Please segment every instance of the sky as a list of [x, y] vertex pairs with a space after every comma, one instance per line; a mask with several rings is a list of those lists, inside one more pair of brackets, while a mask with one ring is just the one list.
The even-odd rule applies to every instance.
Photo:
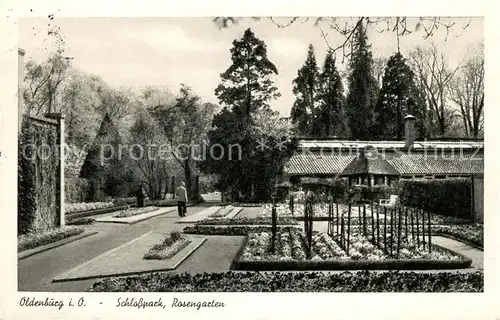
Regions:
[[[52, 20], [45, 18], [20, 18], [19, 23], [19, 46], [26, 50], [25, 61], [33, 60], [41, 62], [55, 49], [53, 38], [47, 36], [48, 24], [59, 26], [66, 43], [65, 55], [73, 58], [72, 63], [75, 68], [85, 72], [95, 74], [114, 87], [131, 87], [137, 89], [148, 85], [168, 87], [174, 93], [178, 91], [181, 83], [187, 84], [206, 101], [218, 103], [214, 90], [220, 82], [220, 76], [230, 65], [230, 50], [233, 40], [242, 37], [244, 30], [251, 28], [257, 36], [267, 44], [268, 57], [277, 67], [279, 74], [273, 77], [281, 95], [271, 106], [287, 117], [295, 99], [292, 90], [292, 82], [306, 57], [308, 44], [313, 44], [319, 66], [322, 66], [328, 46], [318, 27], [314, 25], [314, 19], [301, 19], [286, 28], [278, 28], [268, 17], [257, 21], [246, 17], [228, 28], [221, 29], [209, 18], [56, 18]], [[484, 42], [483, 18], [452, 18], [456, 25], [448, 36], [442, 27], [431, 39], [425, 40], [423, 32], [416, 32], [400, 38], [400, 51], [405, 56], [417, 46], [429, 46], [432, 40], [446, 55], [450, 66], [455, 66]], [[388, 57], [397, 51], [396, 35], [390, 32], [380, 33], [371, 28], [368, 35], [374, 57]], [[344, 41], [338, 33], [329, 33], [326, 37], [333, 48]], [[285, 23], [289, 19], [277, 18], [277, 23]], [[343, 69], [340, 64], [341, 52], [337, 54], [338, 66]], [[462, 29], [470, 21], [469, 27]]]

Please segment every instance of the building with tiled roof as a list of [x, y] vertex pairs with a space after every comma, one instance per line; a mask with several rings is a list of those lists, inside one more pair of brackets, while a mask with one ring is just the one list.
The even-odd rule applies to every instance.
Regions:
[[299, 182], [301, 178], [309, 177], [328, 178], [345, 177], [351, 183], [361, 183], [369, 185], [388, 184], [397, 179], [416, 179], [420, 178], [437, 179], [460, 177], [482, 177], [484, 173], [484, 141], [414, 141], [413, 117], [409, 116], [406, 120], [405, 141], [360, 141], [338, 140], [300, 140], [298, 149], [285, 165], [284, 172], [286, 179], [293, 183]]

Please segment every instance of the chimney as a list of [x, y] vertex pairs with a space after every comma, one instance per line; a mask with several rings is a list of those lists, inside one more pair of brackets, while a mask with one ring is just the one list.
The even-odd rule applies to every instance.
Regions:
[[18, 100], [18, 130], [21, 130], [21, 127], [23, 115], [23, 97], [22, 86], [24, 78], [24, 58], [25, 52], [22, 48], [18, 48]]
[[407, 115], [404, 119], [405, 125], [405, 149], [412, 149], [414, 144], [416, 134], [415, 131], [415, 122], [416, 118], [415, 117], [411, 115]]

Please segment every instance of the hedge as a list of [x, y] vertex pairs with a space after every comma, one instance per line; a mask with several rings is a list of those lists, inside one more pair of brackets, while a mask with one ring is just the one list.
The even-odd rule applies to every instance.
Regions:
[[36, 184], [35, 180], [36, 176], [36, 172], [35, 163], [30, 160], [33, 156], [33, 148], [29, 148], [28, 146], [33, 145], [33, 138], [30, 131], [31, 127], [29, 121], [24, 116], [22, 123], [18, 144], [18, 235], [28, 234], [32, 230], [36, 217]]
[[403, 180], [399, 182], [400, 186], [400, 192], [399, 194], [401, 203], [406, 206], [420, 208], [435, 213], [444, 215], [471, 219], [473, 214], [471, 207], [471, 179], [455, 178], [457, 179], [429, 180]]
[[321, 272], [295, 272], [291, 273], [275, 272], [227, 272], [223, 273], [175, 274], [159, 273], [122, 278], [112, 278], [94, 283], [87, 291], [94, 292], [484, 292], [484, 272], [456, 273], [449, 272], [429, 273], [403, 272], [394, 271], [378, 272], [360, 271], [362, 272], [345, 272], [332, 274]]

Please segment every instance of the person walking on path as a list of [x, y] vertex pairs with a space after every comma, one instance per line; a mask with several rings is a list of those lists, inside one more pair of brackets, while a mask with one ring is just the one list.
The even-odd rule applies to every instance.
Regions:
[[187, 210], [187, 203], [188, 199], [187, 195], [187, 191], [185, 187], [185, 183], [181, 182], [180, 186], [176, 189], [176, 196], [178, 200], [178, 213], [180, 217], [185, 217]]

